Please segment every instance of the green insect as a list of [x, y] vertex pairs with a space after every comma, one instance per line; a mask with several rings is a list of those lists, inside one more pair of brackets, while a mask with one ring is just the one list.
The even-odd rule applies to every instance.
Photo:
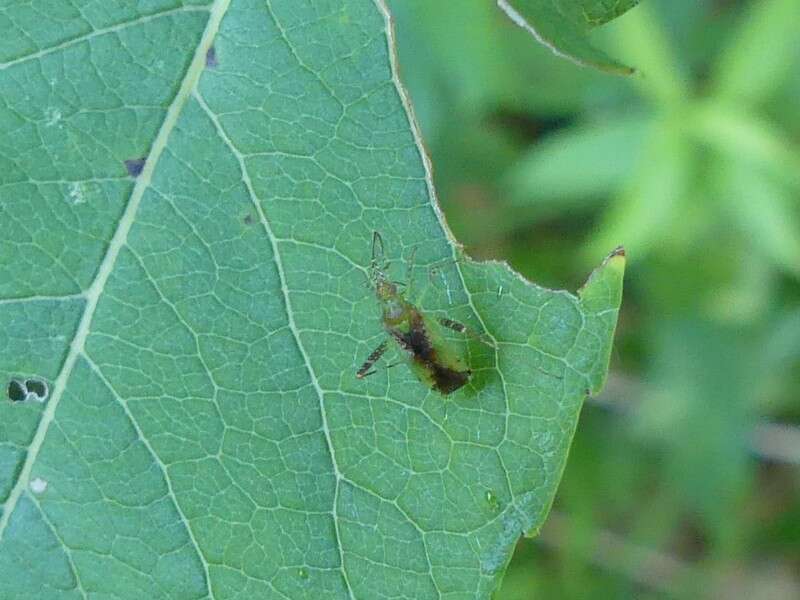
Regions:
[[[400, 291], [397, 283], [389, 280], [386, 273], [387, 266], [384, 258], [383, 241], [378, 232], [374, 232], [372, 244], [372, 259], [370, 267], [370, 279], [382, 309], [382, 321], [389, 338], [380, 344], [357, 371], [356, 377], [362, 379], [374, 373], [373, 367], [386, 351], [391, 341], [395, 342], [408, 358], [409, 366], [418, 379], [428, 387], [444, 395], [450, 394], [464, 386], [470, 379], [472, 372], [468, 366], [462, 351], [445, 340], [441, 327], [445, 327], [461, 333], [471, 333], [465, 325], [446, 318], [434, 319], [424, 314], [404, 297], [407, 291]], [[411, 281], [410, 272], [414, 257], [409, 262], [409, 281]]]

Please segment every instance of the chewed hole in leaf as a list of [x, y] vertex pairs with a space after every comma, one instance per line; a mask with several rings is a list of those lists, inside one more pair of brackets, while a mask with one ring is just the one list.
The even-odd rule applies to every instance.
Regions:
[[48, 394], [48, 386], [44, 381], [33, 379], [29, 379], [25, 381], [26, 394], [35, 395], [37, 400], [44, 401]]
[[145, 165], [146, 158], [139, 158], [135, 159], [129, 159], [124, 161], [125, 166], [128, 173], [131, 177], [136, 177], [141, 174]]
[[18, 402], [23, 401], [27, 398], [27, 393], [24, 384], [21, 382], [13, 379], [9, 382], [7, 391], [8, 397], [12, 402]]
[[21, 402], [29, 400], [35, 400], [39, 402], [43, 402], [47, 398], [49, 391], [47, 383], [41, 380], [35, 379], [28, 379], [24, 381], [13, 379], [8, 382], [7, 392], [8, 398], [13, 402]]

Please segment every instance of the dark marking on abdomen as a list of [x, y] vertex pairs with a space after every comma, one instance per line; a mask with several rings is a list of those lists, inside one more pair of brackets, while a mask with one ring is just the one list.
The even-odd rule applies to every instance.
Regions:
[[462, 387], [470, 380], [471, 370], [459, 371], [437, 365], [432, 365], [433, 369], [434, 385], [435, 389], [441, 393], [446, 395], [455, 391]]
[[391, 331], [393, 336], [401, 347], [410, 353], [414, 362], [427, 370], [433, 381], [433, 389], [445, 395], [453, 392], [460, 388], [468, 382], [471, 375], [471, 370], [456, 370], [441, 364], [435, 348], [431, 344], [421, 315], [415, 314], [410, 321], [410, 331], [406, 333]]

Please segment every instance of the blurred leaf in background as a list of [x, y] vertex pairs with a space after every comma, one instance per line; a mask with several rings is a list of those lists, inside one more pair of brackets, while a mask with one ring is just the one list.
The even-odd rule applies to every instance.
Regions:
[[591, 43], [589, 36], [591, 29], [615, 19], [638, 4], [639, 0], [574, 0], [570, 2], [542, 2], [538, 0], [497, 0], [498, 6], [517, 24], [531, 34], [538, 41], [549, 48], [557, 55], [570, 60], [582, 66], [591, 66], [607, 72], [619, 74], [630, 74], [634, 72], [632, 68], [621, 64]]
[[504, 258], [530, 278], [555, 287], [576, 286], [594, 262], [617, 244], [624, 243], [632, 260], [608, 392], [585, 410], [552, 517], [537, 540], [522, 542], [498, 598], [568, 597], [713, 597], [800, 598], [800, 376], [800, 58], [796, 29], [800, 18], [800, 0], [648, 0], [590, 35], [591, 43], [615, 59], [638, 68], [632, 77], [618, 77], [579, 67], [552, 54], [490, 2], [433, 3], [422, 0], [394, 0], [390, 5], [396, 18], [401, 67], [429, 146], [441, 201], [452, 229], [474, 257]]

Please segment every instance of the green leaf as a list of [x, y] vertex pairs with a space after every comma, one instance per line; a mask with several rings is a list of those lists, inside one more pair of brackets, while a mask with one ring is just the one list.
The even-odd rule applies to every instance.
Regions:
[[[600, 75], [591, 71], [572, 68], [542, 46], [530, 44], [530, 35], [509, 23], [492, 3], [485, 0], [460, 0], [456, 2], [431, 2], [427, 0], [389, 0], [389, 5], [395, 22], [402, 75], [411, 95], [417, 115], [428, 143], [435, 143], [440, 130], [455, 120], [461, 127], [468, 120], [496, 113], [498, 109], [533, 112], [539, 115], [569, 115], [583, 106], [587, 84]], [[518, 76], [521, 71], [536, 72], [535, 80]]]
[[[396, 24], [399, 50], [403, 65], [412, 67], [403, 69], [404, 80], [413, 94], [415, 112], [429, 142], [434, 142], [445, 123], [451, 118], [481, 113], [490, 109], [504, 79], [503, 71], [510, 68], [493, 40], [492, 13], [493, 6], [482, 0], [465, 0], [457, 5], [419, 0], [388, 0], [388, 4]], [[442, 28], [442, 22], [448, 23], [448, 27]]]
[[696, 105], [689, 117], [692, 135], [720, 155], [742, 167], [763, 171], [768, 171], [788, 184], [796, 186], [800, 184], [800, 153], [789, 136], [772, 122], [758, 114], [743, 109], [739, 106], [710, 101]]
[[795, 0], [766, 0], [751, 4], [743, 14], [740, 27], [731, 34], [730, 47], [721, 54], [721, 60], [715, 74], [717, 92], [728, 100], [735, 102], [757, 103], [768, 99], [786, 80], [798, 62], [797, 41], [797, 27], [800, 4]]
[[691, 82], [681, 61], [681, 55], [670, 36], [668, 26], [662, 19], [651, 3], [646, 3], [636, 10], [613, 22], [608, 28], [608, 34], [615, 48], [622, 54], [636, 56], [637, 69], [641, 74], [630, 81], [663, 110], [680, 110], [689, 98]]
[[603, 123], [593, 123], [560, 131], [548, 136], [537, 144], [514, 165], [507, 175], [507, 183], [512, 192], [511, 198], [517, 205], [532, 204], [542, 208], [551, 207], [555, 208], [594, 201], [621, 189], [639, 163], [644, 143], [652, 127], [652, 119], [644, 117], [634, 117]]
[[791, 197], [783, 186], [778, 185], [769, 178], [741, 161], [731, 160], [723, 171], [724, 183], [722, 184], [726, 207], [739, 228], [751, 242], [754, 249], [782, 268], [796, 276], [800, 275], [800, 216], [795, 199]]
[[686, 225], [683, 221], [690, 191], [693, 149], [681, 125], [682, 117], [678, 115], [658, 121], [653, 134], [644, 147], [639, 170], [631, 175], [630, 182], [608, 210], [589, 248], [594, 249], [610, 244], [624, 244], [637, 258], [664, 243], [675, 245]]
[[[166, 1], [149, 3], [146, 12], [89, 3], [79, 9], [48, 10], [47, 1], [5, 6], [1, 17], [12, 23], [0, 48], [0, 223], [0, 382], [47, 387], [44, 400], [0, 401], [0, 598], [380, 598], [488, 597], [497, 586], [519, 535], [539, 529], [553, 499], [585, 394], [598, 392], [605, 376], [621, 293], [624, 256], [612, 254], [577, 296], [536, 287], [499, 263], [477, 264], [461, 258], [432, 199], [429, 169], [396, 76], [388, 14], [371, 0], [238, 1], [179, 7]], [[494, 341], [495, 348], [469, 340], [466, 348], [474, 374], [472, 383], [447, 399], [427, 389], [403, 365], [357, 381], [354, 371], [384, 334], [366, 276], [372, 231], [382, 232], [394, 277], [403, 277], [403, 260], [416, 248], [419, 307], [467, 323]], [[427, 268], [449, 258], [436, 285], [428, 283]]]
[[590, 43], [589, 32], [592, 28], [605, 23], [621, 15], [638, 4], [640, 0], [582, 0], [578, 2], [563, 2], [559, 0], [497, 0], [497, 4], [512, 20], [534, 36], [536, 40], [548, 47], [556, 54], [584, 66], [590, 66], [616, 74], [631, 75], [635, 70], [618, 62]]

